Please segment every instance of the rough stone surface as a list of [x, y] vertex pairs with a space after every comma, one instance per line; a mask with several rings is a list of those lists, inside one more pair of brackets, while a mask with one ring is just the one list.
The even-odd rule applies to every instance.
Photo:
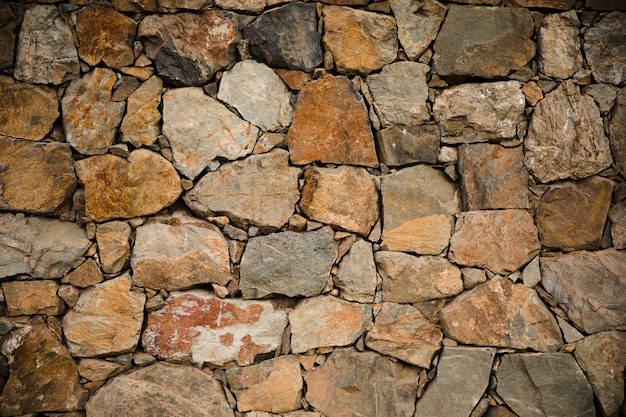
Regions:
[[9, 315], [11, 316], [43, 314], [44, 315], [57, 315], [62, 313], [64, 309], [63, 303], [57, 295], [59, 284], [54, 281], [48, 280], [43, 280], [39, 281], [25, 281], [3, 282], [2, 287]]
[[626, 200], [622, 200], [611, 207], [608, 216], [611, 223], [611, 235], [613, 246], [617, 249], [626, 249]]
[[611, 115], [611, 119], [609, 124], [610, 140], [610, 147], [613, 159], [619, 171], [624, 175], [626, 175], [626, 86], [618, 91], [614, 108]]
[[64, 284], [70, 284], [76, 287], [83, 288], [102, 282], [103, 278], [102, 274], [96, 262], [91, 258], [88, 259], [71, 272], [62, 278], [61, 282]]
[[377, 285], [376, 267], [371, 243], [364, 240], [357, 240], [350, 248], [339, 264], [337, 275], [333, 279], [335, 286], [339, 289], [341, 298], [352, 301], [363, 303], [369, 303], [373, 302]]
[[561, 10], [567, 10], [571, 8], [577, 0], [511, 0], [514, 5], [520, 7], [530, 7], [547, 8]]
[[626, 81], [626, 52], [623, 47], [626, 42], [626, 13], [615, 11], [607, 15], [593, 25], [585, 32], [583, 47], [586, 57], [596, 80], [600, 82], [618, 85]]
[[575, 11], [572, 10], [564, 13], [547, 15], [543, 20], [543, 24], [540, 30], [538, 40], [539, 66], [543, 73], [548, 76], [560, 79], [565, 79], [570, 77], [582, 68], [583, 60], [580, 48], [580, 43], [578, 38], [580, 23]]
[[0, 68], [7, 68], [12, 66], [14, 61], [16, 41], [17, 38], [19, 22], [14, 9], [10, 3], [3, 1], [0, 5], [0, 43], [4, 46], [0, 53]]
[[91, 381], [103, 381], [110, 377], [115, 375], [122, 371], [124, 366], [116, 363], [105, 360], [82, 358], [79, 364], [78, 369], [80, 376]]
[[96, 239], [98, 246], [100, 264], [104, 273], [118, 273], [126, 266], [130, 258], [130, 247], [131, 229], [128, 223], [121, 221], [111, 221], [97, 226]]
[[409, 59], [414, 60], [418, 59], [426, 50], [431, 43], [435, 38], [444, 19], [446, 12], [446, 7], [435, 0], [416, 1], [408, 0], [390, 0], [390, 7], [395, 17], [398, 30], [398, 38], [405, 52]]
[[429, 163], [437, 163], [440, 147], [440, 133], [439, 128], [435, 125], [421, 125], [402, 127], [392, 126], [377, 132], [376, 139], [380, 162], [388, 166], [401, 166], [420, 162]]
[[152, 145], [156, 140], [160, 132], [159, 125], [161, 118], [161, 114], [159, 108], [161, 104], [162, 82], [158, 76], [152, 76], [129, 95], [127, 102], [126, 113], [120, 127], [120, 133], [124, 142], [128, 142], [136, 147]]

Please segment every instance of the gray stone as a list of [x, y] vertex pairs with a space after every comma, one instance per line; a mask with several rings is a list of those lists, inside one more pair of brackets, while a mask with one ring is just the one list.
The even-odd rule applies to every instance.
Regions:
[[539, 67], [544, 74], [550, 77], [561, 79], [566, 79], [570, 77], [583, 67], [583, 59], [580, 49], [579, 30], [580, 24], [575, 9], [564, 13], [546, 15], [543, 20], [543, 24], [540, 30], [538, 39]]
[[488, 279], [487, 278], [485, 271], [481, 269], [477, 268], [466, 268], [461, 268], [461, 272], [464, 288], [467, 289], [471, 289], [484, 282]]
[[619, 90], [618, 88], [612, 85], [606, 84], [591, 84], [583, 88], [584, 93], [592, 96], [598, 105], [601, 113], [609, 112], [613, 107], [616, 101], [617, 94]]
[[434, 125], [421, 125], [415, 126], [400, 127], [394, 126], [378, 131], [376, 137], [380, 162], [388, 166], [401, 166], [420, 162], [429, 163], [436, 163], [438, 159], [440, 147], [440, 132], [438, 126]]
[[127, 100], [127, 104], [126, 113], [120, 127], [120, 133], [124, 142], [128, 142], [136, 147], [152, 145], [156, 141], [160, 131], [161, 114], [159, 110], [161, 105], [162, 83], [161, 79], [157, 76], [152, 76], [131, 93]]
[[626, 198], [612, 206], [608, 213], [608, 217], [611, 222], [611, 235], [613, 247], [617, 249], [626, 249]]
[[342, 259], [338, 269], [337, 274], [334, 278], [334, 284], [340, 291], [340, 296], [346, 300], [364, 303], [369, 303], [373, 302], [377, 284], [376, 268], [371, 243], [360, 239], [353, 244], [348, 252]]
[[435, 38], [444, 19], [446, 12], [446, 7], [435, 0], [416, 1], [412, 0], [390, 0], [390, 7], [395, 17], [398, 28], [398, 38], [408, 58], [412, 60], [418, 59], [426, 50], [431, 43]]
[[577, 341], [585, 337], [579, 331], [565, 320], [558, 316], [556, 316], [557, 321], [561, 330], [565, 343], [572, 343]]
[[583, 48], [595, 79], [600, 82], [617, 85], [626, 81], [626, 52], [623, 47], [626, 42], [626, 13], [615, 11], [604, 17], [585, 31], [584, 38]]
[[539, 257], [535, 257], [534, 259], [527, 264], [524, 268], [522, 272], [522, 276], [523, 284], [531, 289], [533, 287], [541, 281], [540, 267], [539, 262]]
[[624, 175], [626, 175], [626, 86], [618, 91], [615, 105], [611, 113], [611, 119], [609, 125], [609, 133], [610, 147], [613, 159], [619, 171]]
[[130, 247], [131, 229], [128, 223], [123, 221], [111, 221], [97, 226], [96, 235], [96, 241], [98, 245], [99, 258], [102, 269], [105, 273], [118, 273], [127, 265], [130, 258]]

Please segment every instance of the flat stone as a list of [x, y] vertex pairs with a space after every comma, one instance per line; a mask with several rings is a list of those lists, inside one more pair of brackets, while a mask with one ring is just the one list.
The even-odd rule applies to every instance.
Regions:
[[595, 79], [600, 82], [617, 85], [626, 81], [626, 51], [621, 47], [626, 41], [626, 13], [615, 11], [607, 15], [586, 30], [584, 37], [583, 48], [586, 57]]
[[116, 10], [124, 12], [156, 12], [158, 9], [158, 0], [112, 0], [111, 3]]
[[289, 297], [302, 296], [312, 296], [320, 294], [330, 274], [331, 269], [337, 257], [337, 244], [334, 238], [334, 233], [330, 227], [324, 227], [314, 231], [297, 233], [290, 231], [275, 233], [265, 236], [254, 237], [250, 239], [242, 256], [240, 267], [240, 280], [239, 287], [244, 298], [260, 298], [275, 294], [282, 294]]
[[401, 127], [393, 126], [378, 131], [376, 135], [376, 139], [380, 162], [388, 166], [396, 167], [421, 162], [433, 164], [437, 162], [440, 149], [440, 132], [438, 126], [434, 125], [421, 125], [419, 126], [411, 126]]
[[211, 8], [216, 5], [214, 0], [158, 0], [158, 5], [161, 10], [166, 9], [164, 10], [171, 13], [179, 11], [179, 9], [188, 10], [206, 10]]
[[81, 359], [78, 367], [78, 371], [81, 377], [91, 381], [103, 381], [117, 374], [123, 370], [124, 365], [104, 360], [85, 358]]
[[563, 336], [565, 343], [572, 343], [578, 341], [584, 337], [577, 329], [568, 322], [557, 315], [556, 317]]
[[257, 14], [263, 12], [264, 8], [275, 3], [280, 3], [276, 0], [215, 0], [215, 6], [225, 9]]
[[91, 258], [88, 259], [71, 272], [62, 278], [61, 282], [64, 284], [70, 284], [76, 287], [83, 288], [102, 282], [103, 276], [96, 262]]
[[281, 346], [283, 333], [287, 325], [287, 314], [281, 310], [275, 310], [272, 304], [268, 302], [237, 300], [239, 299], [220, 299], [207, 292], [196, 290], [185, 292], [173, 292], [163, 308], [149, 314], [146, 328], [142, 336], [142, 344], [146, 352], [160, 359], [178, 362], [209, 363], [219, 366], [235, 360], [240, 366], [251, 365], [256, 355], [273, 351]]
[[412, 60], [416, 60], [424, 53], [431, 43], [436, 37], [447, 10], [444, 5], [435, 0], [427, 0], [419, 2], [415, 2], [410, 0], [390, 0], [390, 7], [395, 17], [398, 30], [398, 38], [408, 58]]
[[616, 87], [612, 85], [606, 84], [591, 84], [583, 88], [583, 92], [588, 95], [592, 96], [598, 105], [601, 113], [605, 113], [611, 111], [616, 101], [617, 94], [620, 90]]
[[329, 75], [321, 79], [310, 81], [301, 90], [296, 104], [292, 126], [288, 133], [288, 143], [292, 164], [303, 165], [316, 161], [330, 163], [378, 167], [378, 162], [367, 110], [362, 97], [346, 77]]
[[611, 207], [608, 214], [608, 217], [611, 222], [611, 235], [613, 247], [617, 249], [626, 249], [626, 200], [622, 200]]
[[540, 267], [539, 262], [539, 257], [535, 257], [534, 259], [525, 266], [523, 270], [522, 275], [523, 284], [531, 289], [533, 287], [541, 281]]
[[61, 299], [56, 295], [60, 285], [57, 282], [49, 280], [42, 280], [38, 281], [25, 281], [3, 282], [2, 287], [9, 316], [32, 315], [40, 314], [47, 315], [58, 315], [63, 313], [64, 309], [64, 305]]
[[118, 273], [127, 265], [130, 258], [130, 247], [131, 229], [128, 223], [123, 221], [111, 221], [97, 226], [96, 237], [98, 248], [100, 264], [104, 273]]
[[372, 245], [367, 241], [358, 239], [350, 248], [339, 264], [337, 275], [333, 279], [335, 286], [339, 289], [341, 298], [351, 301], [363, 303], [370, 303], [374, 301], [377, 284], [376, 267], [373, 254]]
[[0, 44], [4, 45], [0, 53], [0, 68], [9, 68], [13, 66], [19, 23], [14, 5], [3, 0], [0, 4]]
[[[471, 289], [482, 283], [484, 283], [487, 279], [485, 271], [481, 269], [477, 268], [466, 268], [461, 268], [461, 272], [463, 283], [464, 289]], [[538, 267], [538, 259], [537, 261], [537, 269]]]
[[561, 347], [563, 343], [557, 321], [541, 300], [535, 291], [521, 284], [514, 284], [507, 278], [496, 277], [458, 296], [444, 307], [440, 313], [440, 320], [445, 335], [463, 344], [504, 347], [519, 349], [532, 349], [538, 351], [555, 351]]
[[521, 7], [544, 8], [554, 9], [561, 10], [568, 10], [572, 8], [577, 0], [512, 0], [514, 6]]
[[[307, 82], [311, 80], [311, 76], [307, 73], [299, 70], [279, 69], [275, 69], [276, 72], [281, 78], [292, 90], [299, 91]], [[290, 3], [293, 4], [299, 4], [297, 3]]]
[[609, 135], [610, 147], [613, 159], [619, 171], [624, 175], [626, 174], [626, 86], [618, 91], [616, 98], [615, 106], [613, 108], [609, 125]]
[[626, 10], [626, 5], [621, 2], [622, 1], [616, 0], [586, 0], [585, 6], [589, 8], [596, 10]]
[[[159, 155], [146, 149], [138, 149], [130, 153], [127, 159], [112, 155], [95, 156], [75, 162], [75, 167], [77, 175], [85, 187], [85, 194], [86, 214], [96, 222], [101, 222], [117, 218], [129, 218], [147, 215], [155, 213], [175, 202], [182, 192], [179, 177], [171, 163]], [[117, 172], [116, 176], [107, 175], [108, 172]]]
[[580, 22], [574, 9], [570, 11], [558, 14], [549, 14], [544, 17], [542, 26], [540, 30], [538, 39], [539, 67], [544, 74], [550, 77], [561, 79], [565, 79], [569, 78], [582, 68], [583, 60], [580, 48], [579, 32], [580, 26]]
[[120, 127], [120, 131], [123, 141], [131, 143], [134, 147], [148, 146], [156, 142], [157, 137], [160, 133], [159, 124], [161, 121], [161, 114], [159, 110], [161, 104], [162, 82], [158, 76], [152, 76], [131, 93], [127, 100], [126, 113]]

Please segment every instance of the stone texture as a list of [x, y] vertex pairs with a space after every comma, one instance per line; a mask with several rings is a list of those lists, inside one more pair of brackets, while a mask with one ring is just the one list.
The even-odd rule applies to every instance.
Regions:
[[158, 76], [152, 76], [129, 95], [127, 102], [126, 113], [120, 127], [120, 133], [124, 142], [128, 142], [136, 147], [152, 145], [156, 140], [160, 132], [159, 125], [161, 121], [161, 114], [159, 110], [161, 104], [162, 82]]
[[435, 38], [444, 19], [446, 12], [446, 7], [435, 0], [416, 1], [410, 0], [390, 0], [390, 7], [395, 17], [398, 30], [398, 38], [405, 52], [409, 59], [414, 60], [418, 59], [426, 50], [431, 43]]
[[373, 254], [372, 245], [367, 241], [359, 239], [350, 248], [339, 264], [338, 271], [333, 280], [336, 287], [339, 289], [341, 298], [351, 301], [363, 303], [373, 303], [377, 284], [376, 267]]
[[83, 288], [102, 282], [103, 278], [102, 274], [96, 262], [91, 258], [88, 259], [71, 272], [62, 278], [61, 282], [64, 284], [70, 284], [76, 287]]
[[613, 247], [617, 249], [626, 249], [626, 200], [622, 200], [611, 207], [608, 214], [608, 217], [611, 223], [611, 235]]
[[626, 81], [626, 52], [622, 46], [626, 41], [626, 13], [615, 11], [607, 15], [593, 25], [585, 32], [584, 37], [583, 48], [590, 67], [596, 80], [600, 82], [618, 85]]
[[298, 177], [301, 170], [289, 166], [288, 161], [289, 153], [283, 150], [277, 149], [266, 154], [254, 155], [243, 160], [223, 165], [215, 172], [209, 173], [202, 177], [192, 189], [184, 195], [184, 201], [189, 207], [202, 216], [211, 216], [223, 213], [238, 224], [249, 224], [263, 228], [278, 229], [288, 221], [294, 211], [294, 207], [300, 197], [298, 190]]
[[508, 274], [517, 270], [531, 260], [539, 251], [541, 246], [537, 230], [532, 218], [526, 210], [514, 209], [507, 210], [496, 210], [474, 211], [461, 213], [457, 220], [455, 233], [450, 240], [449, 259], [460, 265], [485, 268], [499, 274]]
[[305, 216], [312, 220], [328, 224], [363, 235], [367, 236], [378, 219], [379, 214], [378, 201], [378, 192], [372, 175], [362, 168], [346, 166], [334, 168], [310, 167], [304, 173], [305, 183], [299, 205]]
[[579, 251], [554, 257], [541, 257], [541, 265], [542, 285], [554, 298], [565, 311], [573, 323], [580, 329], [587, 333], [593, 333], [615, 329], [620, 330], [626, 328], [626, 301], [623, 296], [626, 290], [626, 253], [612, 249], [595, 252]]
[[611, 119], [609, 125], [610, 139], [610, 147], [613, 159], [619, 171], [624, 175], [626, 175], [626, 87], [619, 90], [617, 94], [616, 101], [611, 114]]
[[130, 258], [130, 247], [131, 229], [128, 223], [121, 221], [111, 221], [97, 226], [96, 237], [98, 248], [100, 264], [104, 273], [118, 273], [127, 265]]
[[76, 177], [74, 171], [71, 150], [67, 144], [53, 143], [35, 143], [30, 141], [0, 137], [0, 187], [0, 209], [46, 214], [54, 212], [71, 197], [76, 187]]
[[367, 111], [362, 97], [346, 77], [338, 76], [327, 76], [321, 79], [309, 82], [301, 90], [296, 104], [293, 122], [288, 134], [288, 143], [291, 161], [298, 165], [303, 165], [316, 161], [331, 163], [376, 167], [378, 163]]
[[543, 24], [540, 30], [538, 40], [539, 66], [542, 72], [547, 76], [561, 79], [569, 78], [583, 67], [583, 59], [580, 49], [579, 30], [580, 24], [575, 9], [564, 13], [546, 15], [543, 20]]
[[4, 45], [0, 53], [0, 68], [7, 68], [12, 67], [15, 54], [15, 49], [19, 23], [14, 5], [3, 0], [0, 4], [0, 44]]
[[142, 336], [142, 344], [146, 352], [160, 359], [178, 362], [209, 363], [220, 366], [235, 360], [240, 366], [251, 365], [256, 355], [273, 351], [281, 346], [283, 333], [287, 323], [287, 314], [281, 310], [275, 310], [270, 302], [219, 299], [209, 293], [197, 290], [186, 292], [173, 292], [163, 308], [149, 314], [146, 328]]
[[[111, 3], [116, 10], [124, 12], [140, 12], [144, 11], [149, 12], [156, 12], [158, 9], [158, 0], [112, 0]], [[163, 0], [162, 0], [161, 3], [167, 3]], [[191, 3], [188, 0], [187, 3]]]
[[618, 0], [586, 0], [585, 5], [589, 8], [596, 10], [626, 10], [626, 5]]
[[109, 280], [82, 291], [80, 296], [75, 306], [67, 312], [63, 319], [63, 332], [67, 341], [68, 349], [74, 357], [88, 357], [120, 354], [134, 351], [138, 343], [142, 325], [145, 294], [131, 290], [132, 279], [127, 275], [123, 275], [117, 278]]
[[440, 146], [440, 135], [439, 128], [435, 125], [421, 125], [402, 127], [392, 126], [377, 132], [376, 139], [380, 162], [388, 166], [396, 167], [420, 162], [429, 163], [436, 163], [438, 158]]
[[181, 9], [186, 10], [204, 10], [209, 9], [216, 3], [212, 0], [158, 0], [158, 4], [161, 9], [165, 9], [166, 12], [176, 12]]
[[110, 377], [114, 376], [122, 371], [124, 367], [124, 365], [104, 360], [84, 358], [79, 362], [78, 371], [81, 377], [91, 381], [103, 381]]
[[[101, 222], [117, 218], [131, 218], [155, 213], [176, 201], [182, 192], [180, 179], [173, 166], [165, 159], [157, 154], [146, 149], [138, 149], [130, 153], [127, 159], [112, 155], [95, 156], [75, 162], [75, 167], [77, 175], [85, 187], [85, 207], [87, 216], [91, 217], [94, 221]], [[110, 172], [117, 172], [113, 176], [106, 174]]]
[[337, 244], [334, 238], [334, 233], [330, 227], [325, 227], [315, 231], [298, 233], [289, 231], [251, 238], [241, 259], [240, 281], [239, 286], [244, 298], [260, 298], [275, 294], [282, 294], [289, 297], [302, 296], [311, 296], [320, 294], [330, 274], [331, 268], [337, 257]]
[[40, 314], [47, 315], [57, 315], [62, 313], [64, 309], [63, 303], [57, 295], [59, 284], [54, 281], [48, 280], [40, 281], [25, 281], [3, 282], [2, 287], [9, 316], [32, 315]]
[[519, 349], [532, 349], [538, 351], [555, 351], [561, 347], [563, 343], [557, 321], [541, 300], [535, 291], [521, 284], [514, 284], [507, 278], [496, 277], [458, 296], [441, 310], [440, 315], [441, 324], [446, 336], [464, 344], [504, 347]]
[[511, 0], [508, 2], [512, 2], [514, 6], [521, 7], [533, 7], [554, 9], [561, 10], [567, 10], [573, 7], [576, 1], [577, 0]]

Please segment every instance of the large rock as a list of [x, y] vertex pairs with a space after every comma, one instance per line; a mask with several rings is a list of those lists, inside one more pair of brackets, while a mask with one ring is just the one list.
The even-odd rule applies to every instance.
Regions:
[[583, 60], [580, 48], [579, 31], [580, 23], [575, 10], [573, 10], [563, 13], [546, 15], [539, 33], [538, 41], [539, 63], [539, 67], [546, 76], [562, 79], [568, 79], [581, 68], [583, 64]]
[[378, 131], [376, 137], [380, 162], [388, 166], [402, 166], [420, 162], [431, 163], [437, 163], [440, 147], [440, 134], [439, 127], [435, 125], [422, 125], [418, 126], [414, 126], [400, 127], [394, 126]]
[[541, 258], [541, 265], [542, 285], [554, 298], [565, 311], [576, 326], [587, 333], [593, 333], [609, 330], [626, 328], [626, 300], [623, 296], [626, 291], [626, 253], [612, 249], [595, 252], [579, 251], [559, 256]]
[[2, 287], [9, 316], [32, 315], [40, 314], [47, 315], [60, 315], [64, 310], [64, 304], [57, 295], [59, 284], [51, 280], [40, 280], [36, 281], [25, 281], [3, 282]]
[[15, 51], [16, 41], [18, 33], [19, 22], [17, 18], [16, 11], [13, 4], [5, 1], [0, 2], [0, 42], [3, 46], [2, 50], [0, 50], [0, 69], [8, 68], [13, 66]]
[[130, 258], [130, 249], [131, 229], [128, 223], [123, 221], [111, 221], [97, 226], [96, 235], [96, 240], [98, 247], [99, 258], [102, 269], [105, 273], [118, 273], [127, 265]]
[[161, 359], [178, 362], [209, 363], [220, 366], [235, 360], [241, 366], [252, 364], [256, 355], [273, 351], [281, 346], [283, 333], [287, 325], [287, 314], [281, 310], [274, 310], [273, 304], [266, 302], [235, 300], [222, 300], [207, 292], [197, 290], [186, 292], [173, 292], [163, 308], [149, 314], [146, 328], [142, 336], [142, 344], [146, 352]]
[[615, 103], [611, 115], [611, 119], [609, 125], [609, 133], [610, 147], [613, 159], [619, 171], [624, 175], [626, 175], [626, 86], [618, 91]]
[[583, 47], [586, 57], [595, 79], [600, 82], [618, 85], [626, 81], [626, 52], [622, 46], [626, 41], [626, 13], [616, 11], [607, 15], [593, 25], [585, 31]]
[[415, 2], [411, 0], [390, 0], [390, 7], [395, 17], [398, 30], [398, 38], [408, 58], [412, 60], [418, 59], [426, 50], [431, 43], [436, 37], [447, 10], [444, 5], [435, 0], [428, 0]]
[[351, 246], [349, 250], [342, 259], [339, 265], [337, 273], [333, 280], [336, 287], [339, 289], [341, 298], [351, 301], [365, 303], [369, 303], [373, 302], [377, 285], [376, 267], [371, 243], [360, 239]]
[[159, 125], [161, 121], [161, 114], [159, 110], [161, 104], [162, 82], [158, 76], [152, 76], [137, 88], [127, 99], [126, 113], [120, 127], [120, 133], [123, 141], [131, 143], [134, 147], [147, 146], [151, 145], [156, 141], [160, 131]]
[[311, 296], [320, 294], [330, 275], [331, 268], [338, 255], [334, 234], [330, 226], [315, 231], [298, 233], [289, 231], [251, 238], [241, 259], [239, 287], [244, 298], [260, 298], [275, 294], [282, 294], [290, 297], [301, 296]]

